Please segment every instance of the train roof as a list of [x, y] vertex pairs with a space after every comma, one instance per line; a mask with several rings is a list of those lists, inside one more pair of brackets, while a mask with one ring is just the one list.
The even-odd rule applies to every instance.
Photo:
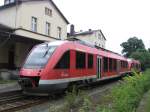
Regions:
[[126, 58], [119, 54], [109, 50], [96, 46], [93, 45], [82, 41], [76, 41], [78, 40], [74, 41], [67, 41], [69, 40], [61, 41], [60, 40], [58, 41], [50, 42], [46, 43], [50, 46], [58, 46], [65, 45], [67, 49], [69, 46], [72, 50], [73, 49], [81, 51], [84, 51], [90, 53], [96, 54], [96, 53], [101, 55], [101, 56], [114, 58], [122, 60], [127, 61], [127, 58]]
[[132, 58], [130, 58], [129, 57], [128, 62], [132, 63], [136, 63], [140, 64], [140, 61], [136, 60]]

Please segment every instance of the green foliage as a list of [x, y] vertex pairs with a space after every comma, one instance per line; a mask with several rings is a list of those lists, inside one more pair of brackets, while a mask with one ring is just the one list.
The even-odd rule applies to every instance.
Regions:
[[106, 107], [102, 107], [98, 106], [96, 109], [96, 112], [112, 112], [112, 110], [110, 110], [110, 109]]
[[145, 112], [149, 112], [150, 110], [150, 90], [148, 93], [147, 102], [146, 100], [146, 105], [144, 106], [145, 108]]
[[77, 105], [79, 101], [78, 100], [79, 95], [77, 89], [76, 91], [76, 87], [74, 86], [71, 92], [67, 92], [65, 97], [66, 103], [68, 108], [73, 108]]
[[148, 48], [148, 52], [150, 53], [150, 48]]
[[149, 89], [150, 89], [150, 70], [146, 71], [143, 76], [143, 74], [138, 74], [134, 72], [134, 76], [131, 77], [131, 76], [124, 78], [124, 82], [123, 83], [112, 90], [113, 103], [113, 107], [115, 111], [116, 112], [134, 112], [138, 105], [144, 93]]
[[78, 110], [80, 112], [90, 112], [90, 111], [92, 107], [91, 98], [86, 94], [82, 91], [77, 91], [75, 86], [74, 88], [73, 86], [73, 90], [71, 92], [67, 92], [66, 96], [65, 97], [65, 105], [63, 109], [60, 109], [67, 112], [68, 112], [75, 109], [76, 110]]
[[88, 95], [84, 95], [83, 97], [83, 101], [82, 105], [79, 110], [79, 112], [91, 112], [90, 109], [91, 111], [92, 105], [91, 99]]
[[145, 51], [145, 46], [142, 40], [137, 38], [138, 37], [134, 37], [130, 38], [126, 41], [128, 42], [123, 42], [121, 45], [122, 48], [123, 46], [122, 54], [123, 52], [124, 56], [129, 57], [131, 54], [139, 49], [144, 49]]
[[73, 92], [67, 92], [67, 96], [66, 94], [64, 105], [63, 108], [59, 108], [59, 111], [56, 107], [52, 107], [50, 110], [53, 112], [71, 112], [69, 111], [78, 112], [136, 112], [136, 108], [137, 108], [142, 97], [144, 93], [150, 89], [150, 69], [141, 74], [142, 73], [138, 74], [135, 71], [134, 74], [135, 75], [126, 77], [120, 82], [122, 83], [113, 88], [110, 94], [107, 94], [109, 99], [108, 102], [104, 100], [101, 99], [101, 100], [106, 103], [99, 104], [95, 104], [89, 96], [83, 92], [79, 91], [78, 94], [75, 88], [71, 91]]
[[0, 80], [0, 84], [6, 84], [18, 82], [15, 80]]
[[150, 52], [146, 51], [140, 52], [142, 51], [135, 51], [137, 52], [133, 52], [130, 57], [140, 61], [141, 63], [142, 70], [145, 70], [146, 68], [150, 68]]

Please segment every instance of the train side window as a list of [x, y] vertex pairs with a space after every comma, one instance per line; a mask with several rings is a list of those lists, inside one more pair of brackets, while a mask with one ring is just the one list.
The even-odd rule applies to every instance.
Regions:
[[104, 72], [108, 72], [108, 58], [104, 57], [103, 64], [104, 65], [103, 68]]
[[121, 68], [124, 68], [124, 61], [120, 61], [121, 63]]
[[66, 51], [58, 62], [55, 67], [57, 69], [69, 69], [70, 67], [70, 51], [67, 51], [67, 53]]
[[92, 54], [88, 54], [88, 68], [93, 68], [93, 55]]
[[126, 62], [126, 68], [128, 68], [128, 62]]
[[85, 62], [86, 57], [85, 53], [81, 52], [78, 52], [77, 50], [76, 55], [76, 68], [78, 69], [85, 68], [85, 64], [86, 60]]
[[115, 72], [117, 69], [117, 60], [115, 59], [113, 59], [113, 64], [114, 62], [113, 69]]
[[112, 65], [113, 67], [112, 63], [112, 59], [110, 58], [109, 58], [109, 70], [112, 71]]

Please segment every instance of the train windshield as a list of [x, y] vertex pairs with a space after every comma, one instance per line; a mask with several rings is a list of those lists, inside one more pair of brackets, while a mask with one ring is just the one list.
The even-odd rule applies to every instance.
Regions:
[[24, 68], [30, 68], [34, 69], [45, 68], [43, 67], [47, 64], [48, 60], [51, 56], [56, 48], [56, 46], [48, 46], [47, 44], [44, 44], [40, 45], [34, 48], [31, 52], [26, 61], [25, 60]]

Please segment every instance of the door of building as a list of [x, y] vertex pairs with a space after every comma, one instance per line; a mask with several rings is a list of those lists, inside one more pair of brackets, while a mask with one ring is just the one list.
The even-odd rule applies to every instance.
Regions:
[[9, 67], [10, 69], [14, 69], [15, 68], [14, 64], [15, 52], [14, 45], [12, 45], [8, 52], [8, 61]]

